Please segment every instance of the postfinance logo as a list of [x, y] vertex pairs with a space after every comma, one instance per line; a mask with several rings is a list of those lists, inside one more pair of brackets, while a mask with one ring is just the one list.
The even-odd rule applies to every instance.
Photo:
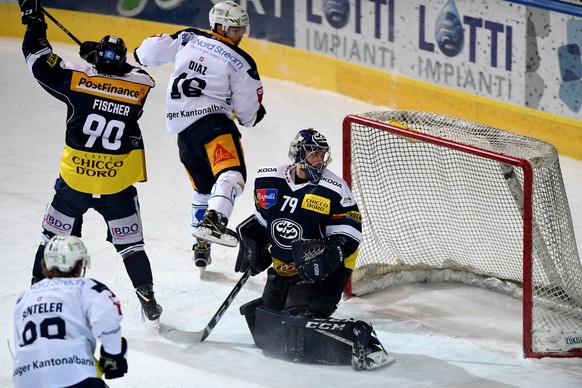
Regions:
[[109, 99], [137, 105], [141, 105], [142, 100], [147, 94], [150, 87], [123, 80], [100, 77], [89, 77], [85, 74], [81, 72], [74, 72], [71, 81], [71, 90], [77, 92], [90, 94]]

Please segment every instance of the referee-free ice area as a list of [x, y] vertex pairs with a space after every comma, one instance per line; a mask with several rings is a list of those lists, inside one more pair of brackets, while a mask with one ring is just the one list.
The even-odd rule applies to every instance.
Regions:
[[[368, 296], [342, 301], [334, 317], [361, 319], [372, 323], [381, 341], [396, 362], [382, 369], [357, 372], [350, 367], [299, 364], [265, 357], [254, 345], [244, 319], [238, 312], [240, 305], [260, 296], [265, 280], [264, 273], [251, 278], [205, 342], [192, 345], [174, 343], [160, 336], [154, 323], [142, 320], [139, 304], [120, 257], [106, 240], [106, 225], [96, 212], [90, 211], [85, 218], [83, 237], [91, 255], [91, 267], [86, 275], [106, 283], [121, 299], [124, 316], [122, 330], [129, 343], [129, 373], [122, 379], [106, 381], [112, 387], [312, 387], [578, 387], [582, 386], [582, 359], [523, 359], [521, 301], [502, 294], [457, 284], [419, 284], [394, 287]], [[0, 129], [3, 142], [0, 152], [0, 247], [2, 267], [0, 278], [1, 339], [5, 345], [0, 353], [0, 387], [11, 387], [13, 342], [12, 317], [15, 300], [29, 285], [33, 260], [39, 239], [44, 208], [52, 196], [64, 142], [66, 107], [43, 90], [28, 71], [21, 50], [21, 39], [0, 38], [0, 75], [2, 90], [0, 98]], [[189, 181], [177, 155], [176, 136], [167, 133], [165, 127], [165, 91], [172, 66], [147, 69], [157, 82], [146, 103], [144, 114], [140, 121], [146, 147], [148, 182], [138, 184], [147, 251], [153, 268], [156, 294], [165, 311], [161, 319], [170, 324], [193, 330], [202, 330], [241, 276], [233, 271], [237, 249], [214, 246], [212, 263], [201, 280], [191, 258], [190, 202], [191, 190]], [[252, 189], [254, 173], [259, 166], [287, 161], [288, 144], [299, 129], [313, 127], [327, 136], [332, 148], [331, 170], [342, 175], [341, 122], [347, 114], [387, 109], [328, 92], [311, 89], [286, 81], [263, 79], [266, 117], [256, 128], [241, 128], [249, 176], [246, 190], [237, 201], [229, 226], [233, 227], [253, 212]], [[579, 247], [582, 242], [582, 162], [563, 157], [561, 162]], [[66, 60], [79, 62], [78, 49], [75, 45], [53, 44], [55, 51]]]

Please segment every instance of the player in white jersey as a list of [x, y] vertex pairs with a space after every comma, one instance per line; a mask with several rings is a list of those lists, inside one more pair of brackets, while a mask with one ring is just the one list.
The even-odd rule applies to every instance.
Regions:
[[[127, 342], [122, 336], [120, 324], [122, 317], [120, 303], [115, 294], [100, 282], [83, 276], [90, 263], [90, 258], [82, 241], [77, 236], [53, 236], [46, 245], [42, 266], [45, 278], [34, 284], [18, 298], [14, 312], [14, 342], [16, 350], [14, 361], [13, 382], [17, 388], [44, 387], [107, 387], [100, 376], [110, 379], [122, 377], [128, 370], [126, 358]], [[101, 342], [100, 357], [98, 362], [94, 356], [98, 338]]]
[[266, 112], [262, 105], [263, 87], [254, 60], [238, 46], [243, 37], [248, 34], [250, 26], [248, 14], [242, 7], [230, 0], [214, 5], [209, 14], [211, 32], [206, 32], [192, 27], [172, 34], [159, 34], [145, 39], [135, 52], [136, 61], [147, 66], [155, 66], [174, 61], [175, 67], [169, 81], [166, 104], [167, 131], [177, 134], [180, 158], [189, 175], [193, 189], [192, 208], [193, 247], [195, 264], [201, 268], [211, 263], [209, 242], [235, 247], [238, 242], [236, 234], [226, 226], [232, 213], [236, 197], [242, 193], [247, 175], [242, 146], [240, 140], [241, 135], [233, 120], [237, 120], [243, 126], [252, 127], [262, 119]]

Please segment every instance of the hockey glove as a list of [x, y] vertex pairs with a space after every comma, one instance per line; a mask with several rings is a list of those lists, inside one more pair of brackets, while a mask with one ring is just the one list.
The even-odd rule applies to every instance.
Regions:
[[245, 272], [248, 267], [251, 266], [251, 275], [254, 276], [268, 268], [272, 262], [272, 257], [269, 248], [270, 246], [265, 228], [258, 224], [254, 215], [251, 215], [237, 226], [237, 232], [239, 239], [239, 251], [235, 267], [235, 272]]
[[326, 244], [323, 240], [315, 239], [298, 239], [291, 243], [293, 259], [298, 273], [302, 279], [314, 281], [323, 280], [338, 269], [343, 264], [344, 254], [342, 247], [337, 240], [332, 241], [330, 245]]
[[97, 57], [96, 52], [96, 48], [98, 44], [98, 42], [90, 41], [86, 41], [82, 43], [80, 47], [79, 54], [81, 58], [89, 63], [94, 65], [96, 62]]
[[128, 370], [128, 366], [126, 358], [127, 350], [127, 342], [125, 338], [122, 338], [122, 349], [120, 354], [116, 355], [112, 355], [107, 353], [101, 345], [99, 364], [101, 368], [106, 379], [113, 379], [122, 377]]
[[21, 12], [21, 21], [24, 25], [44, 23], [44, 16], [41, 11], [40, 0], [18, 0]]

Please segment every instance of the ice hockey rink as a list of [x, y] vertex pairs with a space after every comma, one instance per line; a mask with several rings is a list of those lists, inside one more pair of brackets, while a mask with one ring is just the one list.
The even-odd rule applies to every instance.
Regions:
[[[129, 373], [122, 379], [106, 381], [112, 387], [512, 387], [582, 387], [582, 359], [523, 359], [521, 301], [502, 294], [457, 284], [421, 284], [395, 287], [369, 296], [342, 301], [334, 316], [341, 318], [351, 317], [371, 322], [383, 344], [396, 361], [383, 369], [358, 372], [347, 366], [304, 365], [265, 357], [254, 345], [244, 319], [238, 312], [239, 306], [262, 295], [264, 273], [250, 279], [206, 341], [192, 345], [174, 343], [160, 336], [154, 323], [142, 320], [139, 304], [120, 257], [106, 241], [106, 225], [96, 212], [90, 211], [85, 218], [83, 237], [91, 255], [91, 267], [86, 274], [107, 284], [120, 297], [124, 314], [122, 328], [129, 345]], [[2, 92], [0, 110], [3, 145], [0, 149], [1, 180], [0, 199], [0, 248], [3, 266], [0, 277], [1, 340], [4, 344], [0, 353], [0, 387], [11, 387], [13, 339], [12, 326], [13, 307], [17, 298], [29, 285], [32, 264], [39, 238], [44, 208], [52, 196], [64, 142], [65, 105], [52, 97], [39, 86], [27, 69], [21, 50], [21, 39], [0, 38], [0, 55]], [[177, 156], [176, 138], [165, 131], [165, 90], [171, 66], [147, 69], [158, 82], [146, 103], [145, 112], [140, 121], [146, 147], [148, 182], [137, 184], [145, 233], [146, 250], [151, 260], [158, 302], [164, 307], [163, 322], [198, 331], [205, 326], [240, 277], [233, 271], [237, 248], [213, 247], [213, 261], [202, 280], [191, 259], [190, 214], [190, 184]], [[329, 169], [341, 175], [341, 124], [345, 115], [385, 109], [328, 92], [310, 89], [287, 81], [264, 79], [266, 118], [255, 128], [241, 128], [249, 174], [247, 189], [237, 201], [229, 226], [234, 226], [253, 212], [251, 189], [255, 171], [259, 166], [287, 161], [288, 144], [299, 129], [314, 127], [329, 138], [334, 160]], [[582, 243], [582, 162], [563, 157], [561, 163], [579, 248]], [[54, 44], [55, 51], [67, 60], [80, 62], [75, 45]]]

